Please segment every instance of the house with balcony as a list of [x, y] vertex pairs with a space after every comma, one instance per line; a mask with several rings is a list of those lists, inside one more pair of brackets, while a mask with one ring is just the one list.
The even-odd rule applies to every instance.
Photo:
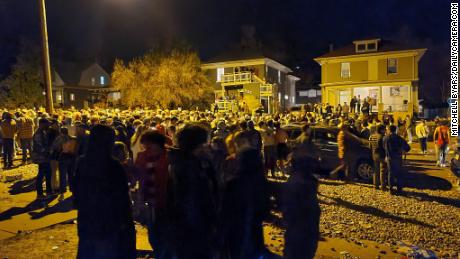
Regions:
[[54, 101], [57, 106], [68, 107], [73, 106], [77, 108], [84, 108], [103, 103], [104, 105], [117, 103], [120, 99], [120, 93], [111, 87], [110, 74], [103, 68], [98, 63], [94, 63], [88, 66], [80, 66], [79, 64], [69, 63], [58, 66], [59, 72], [56, 71], [53, 80], [53, 97]]
[[230, 52], [210, 60], [202, 64], [201, 69], [206, 73], [208, 77], [214, 84], [214, 91], [216, 103], [220, 111], [236, 111], [240, 110], [253, 111], [262, 107], [265, 113], [272, 113], [289, 108], [293, 87], [289, 84], [295, 84], [297, 78], [287, 75], [293, 71], [286, 66], [261, 54], [245, 51], [238, 51], [232, 53]]
[[379, 114], [386, 111], [399, 117], [418, 112], [418, 101], [419, 73], [418, 65], [426, 50], [425, 48], [417, 48], [377, 38], [373, 39], [358, 40], [347, 46], [334, 50], [314, 59], [321, 67], [321, 82], [322, 102], [334, 105], [348, 103], [354, 95], [362, 100], [368, 98], [372, 107], [372, 111], [377, 111]]

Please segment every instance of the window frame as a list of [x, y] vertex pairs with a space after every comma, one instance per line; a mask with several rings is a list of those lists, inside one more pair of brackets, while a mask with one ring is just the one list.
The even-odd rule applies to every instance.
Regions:
[[[388, 58], [387, 61], [387, 74], [397, 74], [398, 72], [398, 62], [397, 58]], [[390, 65], [390, 60], [394, 60], [394, 66], [391, 66]], [[394, 72], [392, 71], [390, 71], [390, 67], [392, 68], [394, 67]]]
[[222, 78], [225, 73], [225, 68], [221, 67], [223, 68], [217, 68], [216, 71], [216, 82], [221, 82], [222, 80]]
[[[349, 62], [342, 62], [340, 63], [341, 65], [341, 78], [350, 78], [351, 76], [351, 63]], [[344, 71], [344, 65], [347, 64], [348, 64], [348, 75], [345, 75], [344, 73], [345, 69]]]

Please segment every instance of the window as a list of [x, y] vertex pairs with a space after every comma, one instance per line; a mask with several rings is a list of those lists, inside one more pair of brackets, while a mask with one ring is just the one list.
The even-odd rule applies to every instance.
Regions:
[[370, 51], [375, 51], [376, 49], [376, 43], [368, 43], [367, 46], [367, 50]]
[[57, 92], [56, 94], [56, 98], [57, 102], [61, 102], [62, 100], [62, 96], [61, 92]]
[[72, 93], [70, 93], [70, 99], [71, 101], [75, 101], [75, 95]]
[[281, 72], [282, 71], [278, 70], [278, 83], [281, 83]]
[[93, 76], [91, 79], [91, 85], [94, 86], [95, 84], [95, 79]]
[[344, 78], [349, 78], [351, 76], [350, 69], [350, 63], [346, 62], [348, 63], [341, 63], [341, 77]]
[[223, 74], [224, 76], [224, 68], [217, 68], [217, 82], [220, 82], [222, 79]]
[[395, 58], [391, 58], [387, 60], [387, 72], [388, 74], [392, 74], [397, 73], [397, 59]]
[[104, 76], [100, 76], [100, 85], [105, 85], [105, 77]]
[[366, 49], [366, 45], [364, 44], [358, 44], [357, 47], [357, 51], [360, 52], [364, 52]]

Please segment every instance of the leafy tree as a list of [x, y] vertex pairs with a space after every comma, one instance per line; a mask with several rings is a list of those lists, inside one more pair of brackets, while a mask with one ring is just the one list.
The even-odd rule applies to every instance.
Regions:
[[23, 42], [21, 48], [20, 54], [17, 56], [16, 63], [12, 68], [11, 74], [0, 83], [3, 92], [0, 96], [0, 102], [5, 106], [9, 106], [18, 107], [16, 106], [32, 107], [35, 105], [42, 105], [44, 102], [42, 76], [40, 52], [39, 48], [33, 45]]
[[126, 65], [121, 60], [116, 60], [112, 77], [112, 85], [122, 93], [122, 103], [128, 106], [134, 106], [138, 105], [165, 108], [180, 106], [186, 108], [201, 103], [212, 95], [212, 86], [206, 76], [200, 69], [200, 61], [196, 53], [188, 50], [176, 49], [169, 52], [151, 51], [142, 57], [134, 59]]

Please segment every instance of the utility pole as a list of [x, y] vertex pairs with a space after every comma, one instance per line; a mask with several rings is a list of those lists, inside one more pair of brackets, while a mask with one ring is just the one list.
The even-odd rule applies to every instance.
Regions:
[[46, 110], [48, 114], [52, 114], [54, 112], [52, 92], [52, 86], [51, 69], [49, 53], [48, 36], [47, 26], [46, 11], [45, 0], [39, 0], [40, 15], [41, 27], [42, 43], [43, 65], [43, 72], [45, 83]]

